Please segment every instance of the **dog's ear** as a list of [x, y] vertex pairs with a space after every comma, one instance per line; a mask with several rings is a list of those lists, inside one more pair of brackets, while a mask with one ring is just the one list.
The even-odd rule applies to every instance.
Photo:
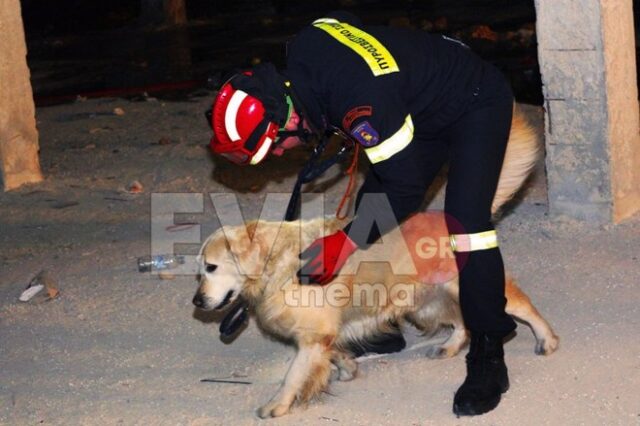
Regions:
[[243, 255], [251, 249], [254, 244], [259, 244], [259, 239], [256, 234], [257, 226], [257, 222], [251, 222], [245, 226], [236, 226], [225, 229], [225, 236], [228, 249], [236, 255]]
[[230, 251], [234, 256], [241, 273], [252, 278], [258, 278], [263, 274], [266, 259], [268, 252], [267, 244], [264, 240], [264, 229], [261, 233], [257, 221], [253, 221], [244, 226], [238, 226], [225, 229], [226, 242]]
[[265, 227], [259, 227], [258, 221], [254, 221], [247, 224], [246, 229], [247, 236], [249, 237], [249, 242], [246, 247], [247, 255], [252, 258], [255, 262], [264, 262], [264, 260], [268, 254], [268, 242]]

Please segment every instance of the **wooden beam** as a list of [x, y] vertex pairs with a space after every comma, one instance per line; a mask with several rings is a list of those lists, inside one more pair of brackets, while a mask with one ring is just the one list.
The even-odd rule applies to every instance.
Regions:
[[35, 117], [35, 109], [30, 81], [30, 73], [26, 60], [27, 52], [19, 0], [4, 0], [0, 9], [0, 27], [2, 34], [0, 38], [0, 94], [0, 161], [5, 192], [25, 184], [39, 182], [43, 179], [40, 168], [38, 154], [39, 148]]
[[640, 129], [637, 81], [635, 34], [633, 16], [633, 5], [631, 0], [601, 0], [606, 81], [607, 85], [608, 125], [611, 161], [611, 181], [613, 200], [613, 220], [616, 224], [640, 211]]

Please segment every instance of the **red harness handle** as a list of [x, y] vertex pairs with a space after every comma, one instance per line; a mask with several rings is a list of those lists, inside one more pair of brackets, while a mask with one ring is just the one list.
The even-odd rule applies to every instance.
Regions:
[[353, 157], [351, 164], [345, 173], [349, 176], [349, 181], [342, 198], [337, 209], [336, 214], [336, 219], [342, 220], [346, 218], [348, 214], [347, 210], [343, 213], [342, 211], [347, 201], [351, 199], [352, 197], [353, 188], [355, 184], [355, 177], [357, 173], [358, 161], [360, 144], [355, 144], [355, 147]]

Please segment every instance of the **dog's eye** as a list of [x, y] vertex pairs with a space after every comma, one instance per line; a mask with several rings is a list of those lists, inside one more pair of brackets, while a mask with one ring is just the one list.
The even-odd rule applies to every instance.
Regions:
[[205, 269], [207, 273], [212, 273], [216, 270], [217, 266], [218, 265], [212, 264], [206, 264], [206, 265]]

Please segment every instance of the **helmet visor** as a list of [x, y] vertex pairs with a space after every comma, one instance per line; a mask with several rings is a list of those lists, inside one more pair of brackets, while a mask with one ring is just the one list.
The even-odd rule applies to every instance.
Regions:
[[230, 161], [237, 164], [242, 165], [246, 164], [249, 162], [250, 156], [245, 153], [237, 151], [231, 151], [233, 152], [228, 152], [220, 153], [220, 155], [224, 157]]

